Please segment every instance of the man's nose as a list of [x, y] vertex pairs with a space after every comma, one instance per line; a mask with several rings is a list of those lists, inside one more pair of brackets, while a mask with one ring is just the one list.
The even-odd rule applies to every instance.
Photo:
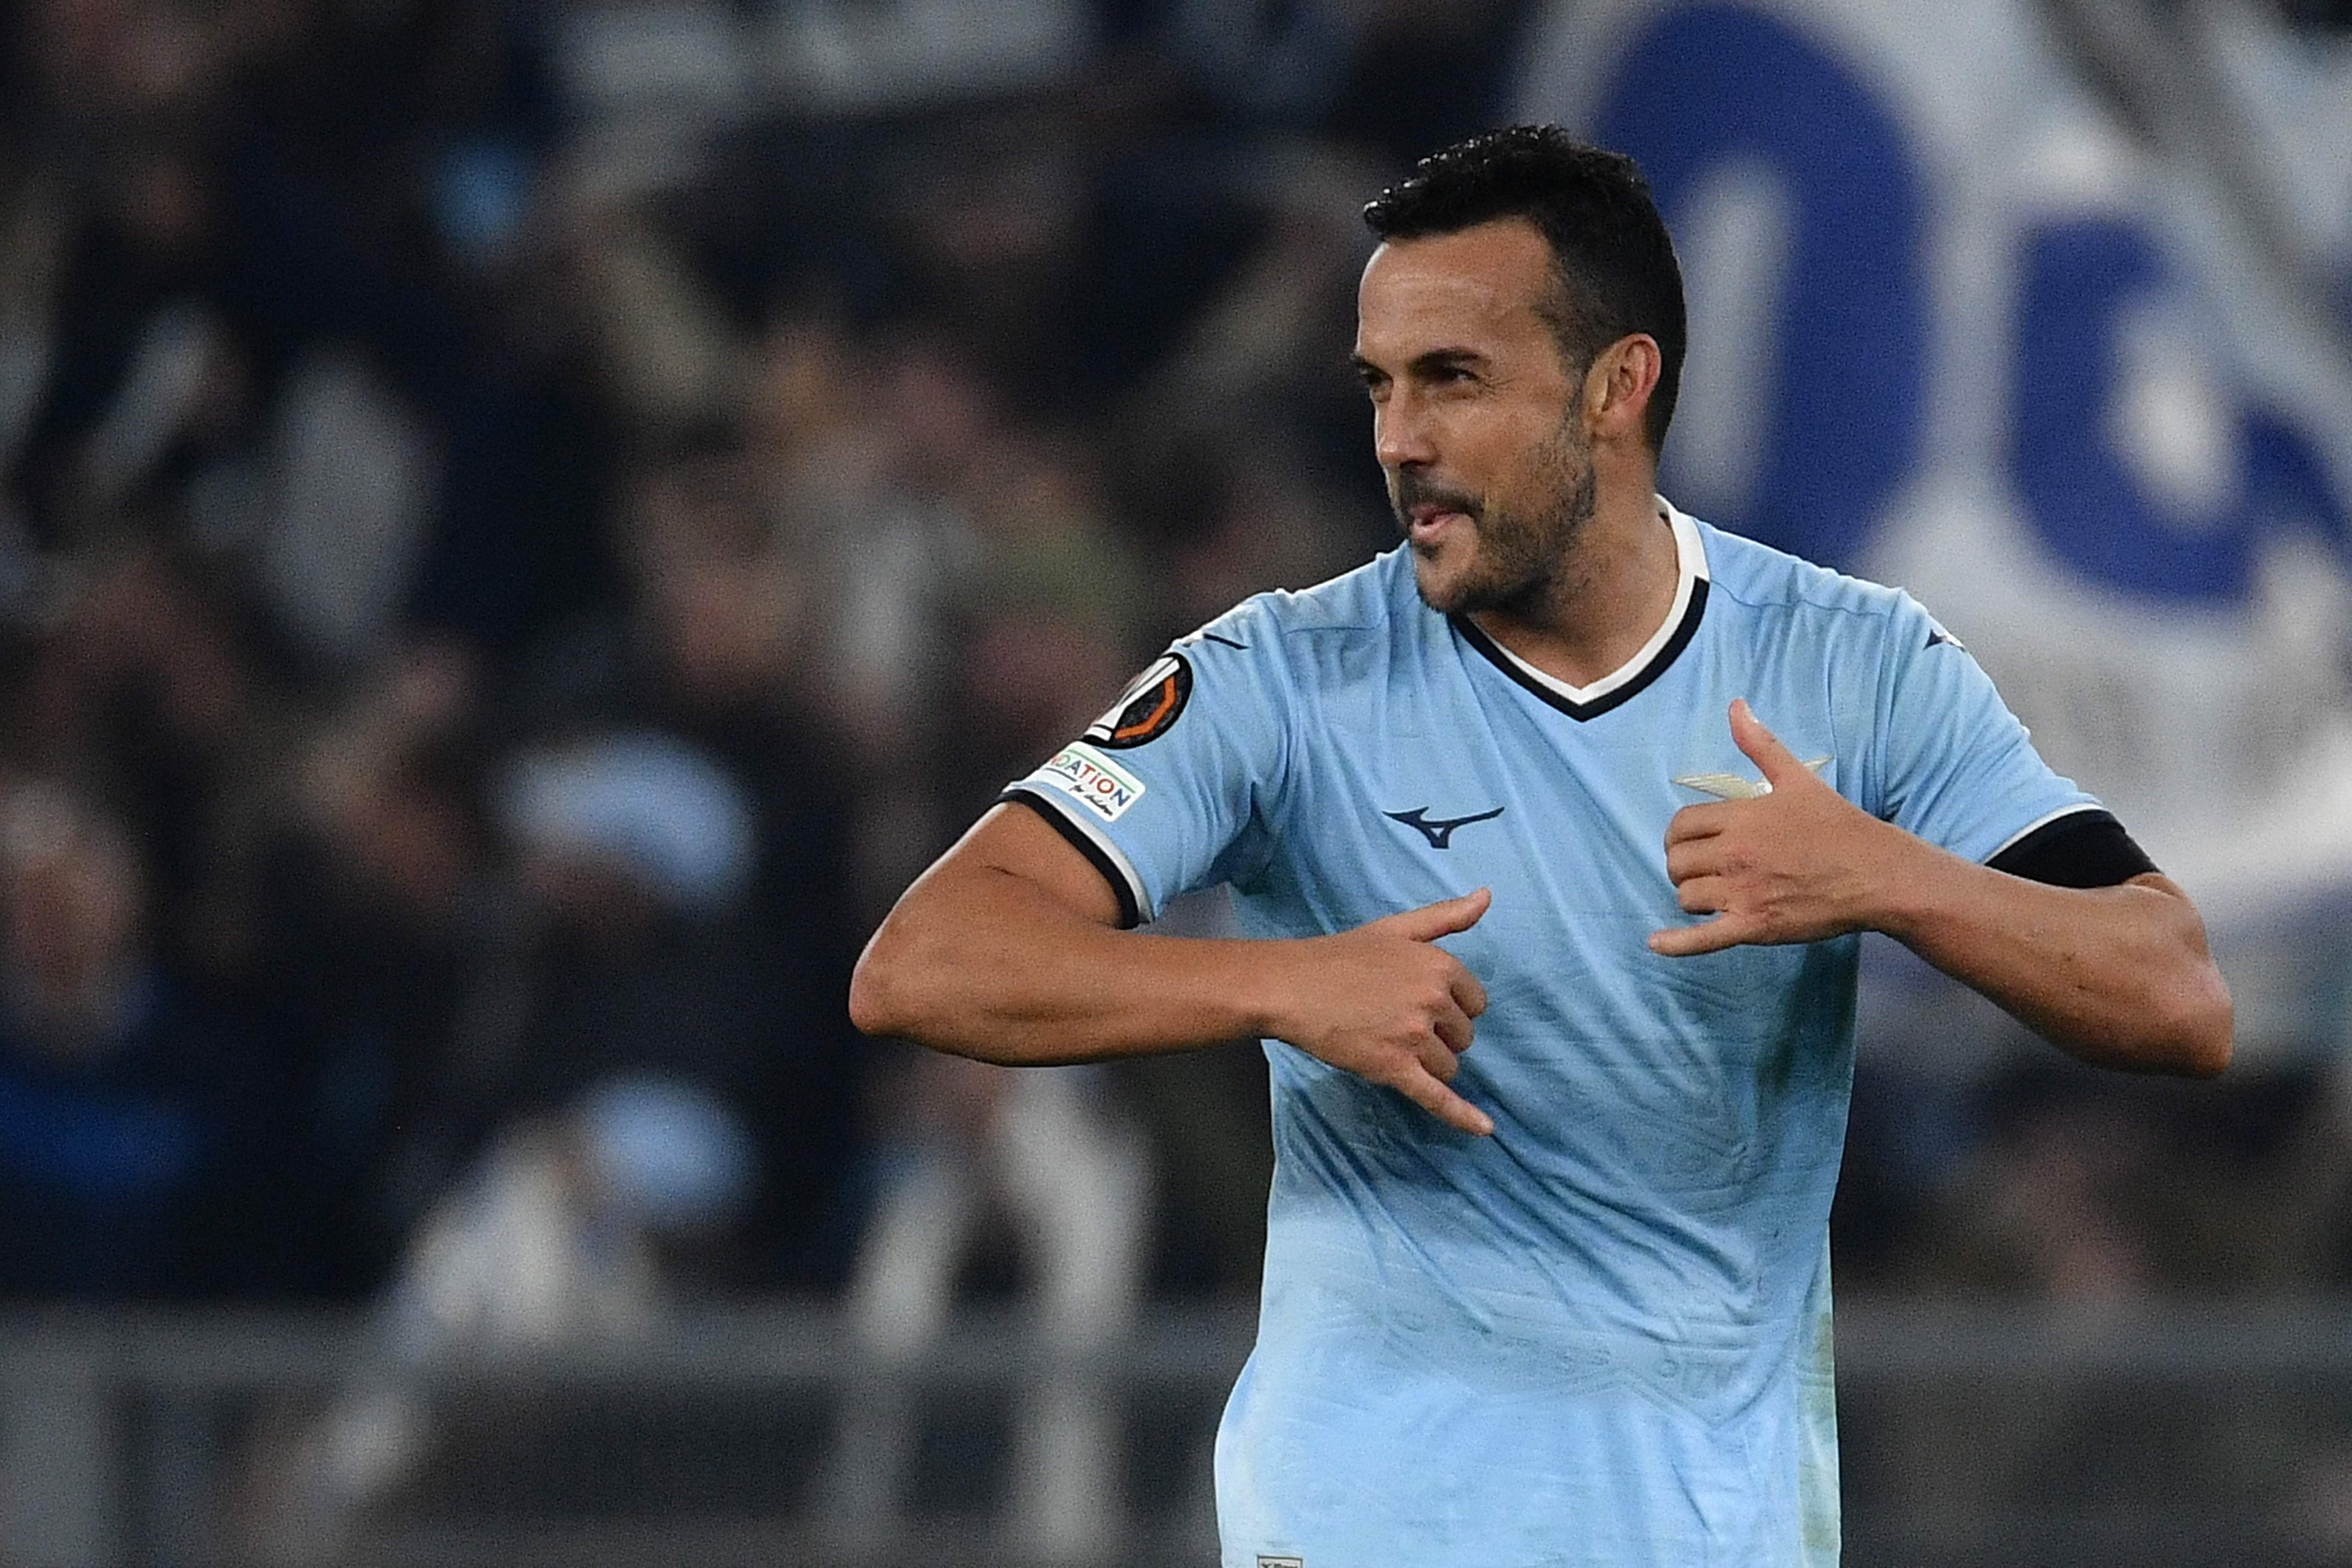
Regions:
[[1433, 463], [1437, 455], [1428, 420], [1417, 400], [1401, 388], [1375, 408], [1375, 454], [1381, 466], [1391, 470]]

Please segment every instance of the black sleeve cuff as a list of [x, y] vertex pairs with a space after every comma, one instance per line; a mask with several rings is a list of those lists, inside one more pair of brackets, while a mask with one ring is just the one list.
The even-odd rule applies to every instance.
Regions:
[[2069, 813], [2040, 826], [1999, 852], [1988, 863], [1992, 868], [2030, 880], [2060, 887], [2087, 889], [2119, 885], [2137, 876], [2157, 871], [2158, 868], [2111, 814], [2102, 809]]
[[1089, 861], [1108, 883], [1118, 904], [1120, 930], [1131, 930], [1140, 924], [1140, 911], [1135, 892], [1113, 859], [1082, 829], [1067, 818], [1061, 810], [1032, 790], [1018, 784], [1007, 788], [997, 798], [999, 803], [1019, 804], [1034, 811]]

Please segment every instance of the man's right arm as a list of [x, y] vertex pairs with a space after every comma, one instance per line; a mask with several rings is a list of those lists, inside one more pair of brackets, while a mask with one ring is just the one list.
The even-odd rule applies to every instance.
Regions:
[[1025, 805], [999, 804], [906, 891], [869, 942], [852, 979], [850, 1016], [863, 1032], [902, 1037], [940, 1050], [1006, 1065], [1045, 1065], [1183, 1050], [1244, 1036], [1280, 1037], [1333, 1065], [1394, 1089], [1464, 1131], [1491, 1133], [1492, 1121], [1448, 1087], [1486, 1002], [1481, 984], [1434, 940], [1475, 925], [1490, 900], [1485, 889], [1323, 937], [1280, 942], [1170, 938], [1121, 930], [1115, 892], [1086, 858]]

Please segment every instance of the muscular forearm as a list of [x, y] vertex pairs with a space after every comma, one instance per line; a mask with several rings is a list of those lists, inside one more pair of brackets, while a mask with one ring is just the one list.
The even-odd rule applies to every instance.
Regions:
[[1287, 944], [1165, 938], [1111, 929], [1074, 911], [1033, 883], [1009, 871], [978, 866], [935, 869], [952, 885], [916, 888], [877, 931], [859, 963], [850, 996], [853, 1020], [867, 1033], [897, 1035], [941, 1050], [1005, 1064], [1044, 1064], [1180, 1050], [1270, 1031], [1265, 976]]
[[2228, 993], [2208, 953], [2202, 924], [2189, 901], [2161, 876], [2146, 876], [2117, 887], [2078, 890], [2031, 882], [1961, 860], [1915, 841], [1879, 884], [1880, 905], [1867, 923], [1897, 938], [1943, 971], [1991, 998], [2038, 1033], [2088, 1062], [2137, 1070], [2209, 1076], [2226, 1067], [2231, 1051], [2231, 1007]]
[[1334, 1066], [1397, 1090], [1464, 1132], [1492, 1132], [1492, 1120], [1449, 1088], [1486, 1000], [1478, 980], [1436, 942], [1475, 925], [1490, 904], [1485, 889], [1327, 935], [1279, 942], [1163, 938], [1115, 929], [1117, 897], [1095, 868], [1028, 809], [1000, 805], [908, 890], [866, 949], [853, 980], [849, 1010], [861, 1030], [911, 1038], [932, 1047], [1005, 1065], [1046, 1064], [1182, 1050], [1244, 1036], [1280, 1037]]

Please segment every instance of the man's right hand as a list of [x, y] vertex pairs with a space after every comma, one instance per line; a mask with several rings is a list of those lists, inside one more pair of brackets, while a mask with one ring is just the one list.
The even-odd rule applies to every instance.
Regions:
[[1474, 1135], [1492, 1135], [1493, 1120], [1448, 1087], [1458, 1072], [1458, 1056], [1473, 1043], [1475, 1020], [1487, 1006], [1484, 985], [1459, 960], [1435, 945], [1436, 939], [1470, 929], [1488, 911], [1492, 894], [1483, 888], [1463, 896], [1387, 916], [1346, 931], [1295, 943], [1295, 964], [1284, 977], [1282, 1010], [1268, 1033], [1361, 1078], [1392, 1088], [1449, 1124]]
[[1476, 1136], [1492, 1134], [1493, 1121], [1448, 1087], [1487, 1002], [1484, 985], [1436, 941], [1476, 925], [1492, 902], [1486, 889], [1391, 915], [1330, 936], [1268, 941], [1168, 937], [1117, 929], [1122, 910], [1109, 880], [1035, 810], [1009, 803], [998, 805], [907, 891], [868, 944], [850, 989], [851, 1019], [866, 1033], [902, 1037], [950, 1053], [1006, 1065], [1046, 1065], [1191, 1049], [1243, 1037], [1281, 1038], [1332, 1065], [1398, 1091], [1452, 1126]]

